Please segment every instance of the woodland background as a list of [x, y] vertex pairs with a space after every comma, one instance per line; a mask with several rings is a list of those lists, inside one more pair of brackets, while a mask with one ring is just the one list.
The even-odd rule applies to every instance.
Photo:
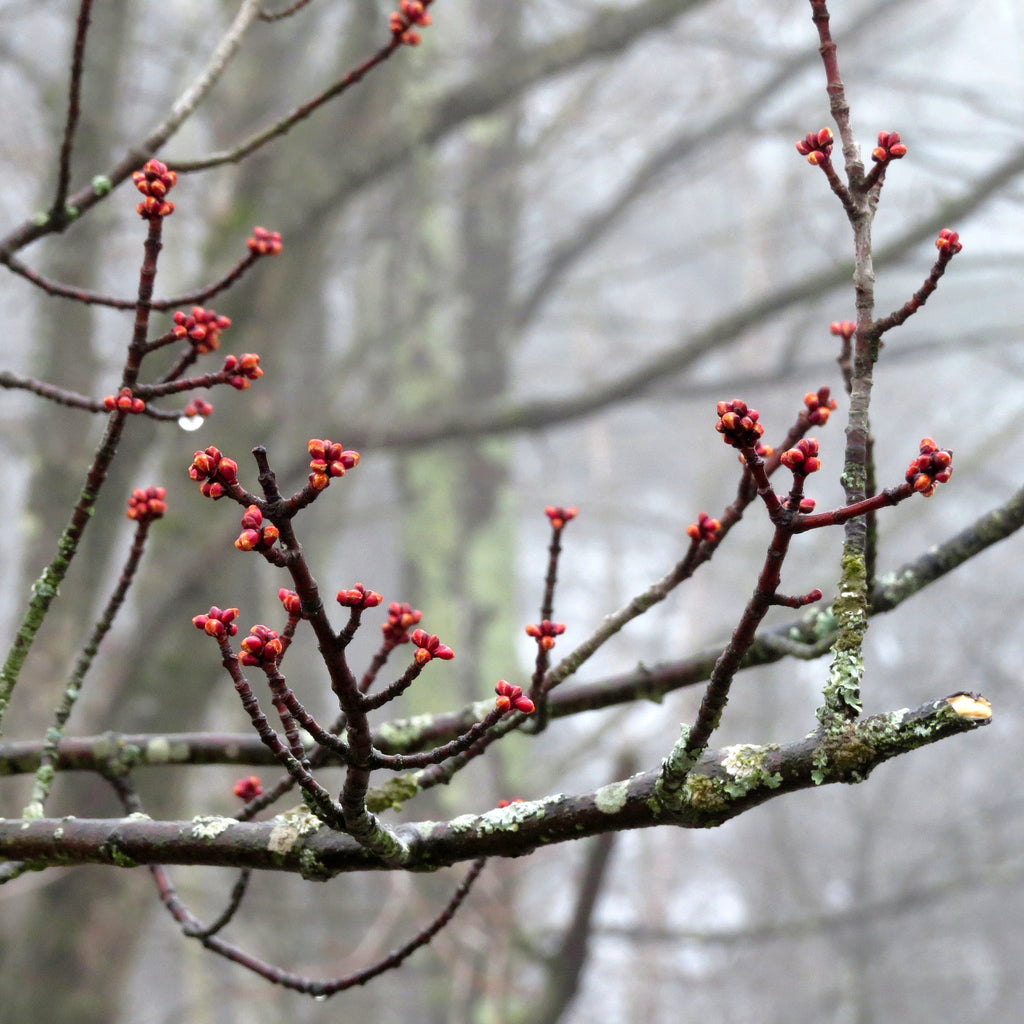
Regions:
[[[806, 1], [646, 0], [601, 5], [570, 0], [438, 0], [421, 48], [403, 50], [362, 84], [244, 162], [181, 177], [166, 234], [157, 293], [182, 293], [233, 263], [253, 223], [282, 231], [286, 250], [215, 304], [233, 319], [229, 351], [259, 351], [268, 376], [247, 393], [215, 395], [216, 413], [198, 433], [139, 422], [97, 512], [115, 526], [91, 531], [34, 652], [4, 732], [38, 736], [75, 651], [127, 545], [122, 506], [130, 486], [166, 485], [170, 512], [154, 530], [148, 570], [91, 676], [71, 732], [246, 729], [229, 681], [188, 620], [211, 604], [242, 604], [242, 622], [271, 620], [280, 581], [263, 563], [229, 549], [237, 516], [203, 500], [185, 474], [194, 449], [213, 443], [239, 460], [258, 442], [300, 481], [307, 437], [332, 437], [363, 453], [360, 470], [306, 514], [306, 546], [326, 589], [360, 579], [390, 600], [411, 601], [459, 656], [407, 695], [410, 712], [457, 707], [528, 670], [548, 540], [544, 504], [580, 506], [565, 536], [556, 613], [576, 639], [679, 559], [688, 522], [731, 501], [738, 467], [713, 430], [715, 400], [741, 395], [781, 434], [808, 390], [830, 384], [842, 410], [820, 435], [826, 467], [811, 483], [821, 509], [840, 504], [843, 397], [829, 321], [853, 318], [848, 229], [839, 204], [792, 144], [829, 121], [824, 81]], [[489, 868], [457, 922], [402, 970], [323, 1006], [274, 989], [183, 941], [153, 897], [148, 875], [91, 867], [32, 875], [0, 890], [0, 1020], [169, 1021], [580, 1022], [1006, 1022], [1024, 1008], [1024, 784], [1020, 781], [1021, 537], [1013, 537], [870, 626], [864, 698], [869, 713], [972, 688], [993, 701], [994, 727], [887, 763], [864, 785], [793, 794], [709, 833], [653, 830], [563, 846]], [[959, 530], [1020, 487], [1024, 153], [1024, 11], [1012, 0], [973, 6], [946, 0], [835, 3], [833, 23], [860, 142], [895, 128], [911, 152], [889, 172], [875, 229], [881, 310], [898, 307], [928, 272], [938, 228], [955, 227], [966, 246], [925, 310], [886, 339], [872, 415], [881, 483], [897, 482], [924, 434], [957, 452], [952, 485], [880, 515], [882, 573]], [[235, 4], [96, 0], [74, 176], [80, 186], [142, 137], [205, 60]], [[257, 25], [225, 78], [160, 157], [172, 165], [225, 149], [329, 83], [387, 39], [386, 4], [322, 1], [279, 25]], [[286, 877], [259, 879], [241, 920], [251, 945], [296, 969], [327, 975], [373, 960], [444, 903], [455, 876], [411, 877], [339, 877], [325, 888]], [[487, 808], [503, 798], [593, 787], [662, 756], [697, 706], [699, 687], [652, 703], [582, 716], [536, 738], [515, 738], [424, 802], [423, 817]], [[0, 411], [6, 530], [0, 550], [0, 621], [8, 635], [74, 499], [101, 420], [5, 391]], [[53, 0], [0, 0], [0, 222], [10, 227], [47, 204], [64, 112], [74, 4]], [[0, 277], [1, 363], [91, 395], [108, 394], [130, 330], [129, 316], [48, 298], [9, 273]], [[709, 568], [588, 663], [584, 680], [673, 659], [725, 637], [746, 596], [770, 527], [758, 508]], [[46, 275], [105, 292], [132, 295], [143, 233], [126, 188], [69, 230], [20, 254]], [[810, 730], [827, 663], [786, 660], [741, 675], [716, 743], [792, 740]], [[143, 773], [139, 782], [153, 814], [230, 813], [235, 769]], [[791, 592], [835, 586], [840, 530], [799, 537], [786, 570]], [[568, 999], [560, 944], [588, 877], [599, 881], [578, 995]], [[51, 812], [107, 817], [121, 812], [101, 781], [77, 777], [58, 786]], [[230, 884], [226, 872], [178, 869], [176, 883], [198, 906], [217, 906]], [[2, 779], [4, 803], [21, 807], [29, 781]]]

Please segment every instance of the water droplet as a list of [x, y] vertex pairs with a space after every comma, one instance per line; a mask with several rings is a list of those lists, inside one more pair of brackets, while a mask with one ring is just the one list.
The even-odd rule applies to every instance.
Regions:
[[197, 415], [192, 416], [183, 416], [179, 418], [178, 423], [179, 427], [185, 431], [191, 432], [200, 428], [205, 421], [204, 417]]

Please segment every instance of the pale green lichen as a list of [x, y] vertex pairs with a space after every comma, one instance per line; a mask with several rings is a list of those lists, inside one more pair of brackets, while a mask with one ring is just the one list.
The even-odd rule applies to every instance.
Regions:
[[782, 775], [767, 768], [766, 762], [768, 754], [779, 749], [778, 745], [737, 745], [723, 748], [724, 757], [720, 763], [727, 777], [722, 783], [724, 791], [733, 798], [739, 798], [756, 789], [765, 788], [776, 789], [782, 784]]
[[835, 649], [830, 669], [829, 678], [824, 691], [824, 702], [817, 714], [823, 725], [829, 726], [837, 711], [843, 712], [848, 711], [859, 714], [862, 708], [860, 689], [864, 666], [861, 652], [859, 648], [853, 650]]
[[[680, 795], [680, 804], [685, 803], [696, 810], [705, 812], [713, 818], [727, 810], [731, 801], [720, 782], [711, 776], [703, 773], [690, 773]], [[718, 823], [713, 820], [708, 822], [709, 826]]]
[[133, 868], [138, 866], [137, 862], [115, 846], [109, 846], [105, 845], [99, 849], [109, 855], [111, 863], [118, 867], [127, 868]]
[[323, 824], [316, 816], [311, 813], [306, 805], [301, 804], [294, 808], [276, 816], [266, 848], [273, 854], [286, 855], [301, 837], [315, 833]]
[[814, 615], [812, 627], [813, 634], [816, 639], [822, 639], [833, 634], [836, 630], [838, 626], [837, 620], [831, 605], [827, 608]]
[[[425, 713], [398, 720], [383, 723], [376, 732], [378, 746], [393, 752], [404, 752], [414, 749], [420, 742], [425, 733], [434, 728], [437, 720], [433, 714]], [[480, 721], [494, 708], [493, 700], [476, 702], [469, 706], [468, 712], [473, 721]]]
[[891, 746], [899, 742], [898, 735], [909, 709], [903, 708], [874, 716], [861, 724], [858, 731], [864, 740], [874, 746]]
[[408, 855], [408, 848], [391, 829], [382, 826], [374, 816], [367, 813], [354, 821], [348, 822], [352, 834], [363, 848], [386, 861], [400, 861]]
[[299, 856], [299, 868], [301, 876], [306, 880], [315, 881], [325, 881], [332, 877], [332, 874], [326, 867], [314, 851], [306, 847], [301, 850]]
[[214, 839], [230, 827], [238, 823], [237, 819], [218, 816], [197, 816], [192, 819], [193, 826], [190, 834], [196, 839]]
[[866, 492], [867, 471], [863, 463], [852, 464], [848, 463], [841, 475], [840, 480], [843, 486], [847, 490], [855, 490], [859, 492]]
[[92, 745], [92, 752], [94, 757], [98, 760], [103, 761], [107, 761], [116, 756], [119, 750], [119, 746], [117, 734], [109, 732], [96, 738]]
[[104, 175], [96, 175], [91, 180], [91, 186], [94, 194], [99, 197], [104, 196], [112, 190], [113, 185], [110, 179]]
[[561, 796], [550, 796], [547, 801], [517, 801], [508, 804], [504, 807], [491, 810], [478, 818], [479, 829], [482, 834], [501, 832], [517, 832], [521, 823], [541, 818], [545, 815], [545, 803], [559, 801]]
[[40, 801], [36, 800], [31, 802], [23, 809], [21, 817], [26, 821], [37, 820], [45, 816], [44, 804]]
[[[528, 821], [542, 818], [546, 812], [546, 804], [562, 800], [561, 795], [554, 795], [543, 801], [517, 801], [510, 803], [504, 807], [492, 809], [481, 815], [465, 814], [455, 817], [441, 827], [456, 834], [478, 832], [482, 834], [490, 834], [502, 832], [517, 832], [521, 824]], [[426, 837], [437, 823], [426, 822]]]
[[145, 755], [147, 763], [153, 765], [166, 763], [170, 761], [170, 741], [164, 737], [156, 737], [147, 743], [145, 749]]
[[825, 608], [815, 610], [803, 617], [800, 622], [796, 623], [789, 628], [786, 635], [791, 640], [798, 643], [803, 643], [813, 646], [815, 641], [820, 642], [833, 637], [838, 627], [837, 621], [831, 605]]
[[151, 816], [144, 812], [136, 811], [127, 815], [127, 820], [140, 821], [152, 821]]
[[682, 791], [684, 802], [694, 808], [714, 816], [727, 810], [734, 801], [762, 789], [776, 789], [784, 782], [781, 774], [771, 770], [767, 763], [769, 754], [780, 749], [777, 744], [757, 745], [744, 744], [723, 748], [724, 756], [718, 768], [713, 768], [711, 772], [692, 772], [688, 775]]
[[427, 714], [421, 714], [405, 719], [389, 722], [382, 724], [377, 732], [377, 744], [389, 750], [400, 751], [406, 751], [414, 747], [426, 731], [434, 725], [434, 716]]
[[187, 742], [172, 743], [164, 737], [157, 737], [147, 742], [143, 752], [145, 763], [150, 764], [181, 763], [186, 762], [189, 758], [190, 752]]
[[862, 646], [868, 622], [866, 572], [863, 554], [847, 545], [841, 560], [842, 569], [840, 590], [832, 606], [838, 628], [829, 675], [823, 694], [823, 705], [818, 710], [818, 718], [826, 730], [841, 726], [861, 712], [860, 686], [864, 670]]
[[896, 717], [902, 712], [894, 712], [861, 725], [848, 723], [821, 736], [819, 744], [812, 757], [811, 781], [817, 786], [827, 782], [840, 782], [852, 784], [862, 782], [879, 761], [879, 750], [899, 743], [895, 731], [900, 725]]
[[680, 792], [695, 762], [693, 756], [686, 750], [689, 738], [689, 726], [683, 724], [680, 731], [680, 736], [667, 758], [663, 760], [660, 774], [655, 786], [655, 792], [648, 804], [655, 813], [659, 813], [663, 809], [679, 810], [685, 801]]
[[366, 805], [368, 810], [373, 813], [379, 813], [386, 810], [399, 810], [405, 801], [409, 800], [416, 796], [419, 791], [419, 772], [394, 777], [390, 779], [383, 785], [369, 790], [366, 797]]
[[595, 804], [602, 813], [609, 814], [615, 814], [622, 810], [626, 803], [629, 789], [628, 779], [598, 788], [595, 794]]
[[470, 831], [474, 827], [478, 820], [478, 816], [473, 814], [464, 814], [451, 819], [447, 824], [448, 829], [452, 832], [457, 834]]
[[106, 768], [109, 773], [122, 776], [126, 775], [140, 762], [141, 750], [136, 744], [121, 743], [118, 747], [116, 753], [107, 758]]
[[817, 786], [824, 784], [827, 780], [828, 758], [827, 752], [823, 746], [819, 746], [814, 752], [812, 759], [812, 770], [810, 775], [812, 783]]

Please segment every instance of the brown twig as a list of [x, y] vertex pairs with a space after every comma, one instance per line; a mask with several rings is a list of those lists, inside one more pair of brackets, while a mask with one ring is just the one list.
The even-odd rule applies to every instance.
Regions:
[[[57, 282], [35, 271], [14, 255], [8, 255], [1, 261], [12, 271], [30, 282], [52, 297], [64, 298], [88, 305], [97, 305], [126, 311], [136, 309], [139, 300], [120, 298]], [[148, 300], [149, 308], [156, 311], [167, 311], [177, 307], [201, 303], [232, 286], [261, 258], [262, 254], [250, 252], [218, 280], [198, 290], [169, 298]]]
[[71, 66], [67, 111], [59, 159], [56, 189], [50, 212], [51, 219], [64, 224], [74, 218], [66, 208], [66, 201], [70, 180], [70, 165], [75, 136], [81, 111], [80, 106], [81, 87], [84, 63], [85, 45], [91, 18], [92, 0], [81, 0], [77, 19]]
[[275, 12], [269, 12], [262, 9], [259, 14], [259, 20], [270, 23], [282, 20], [293, 15], [308, 5], [312, 0], [294, 0], [294, 2], [282, 10]]

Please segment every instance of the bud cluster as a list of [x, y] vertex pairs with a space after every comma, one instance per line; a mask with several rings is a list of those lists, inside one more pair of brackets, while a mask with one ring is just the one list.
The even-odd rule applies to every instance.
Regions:
[[356, 582], [352, 588], [339, 590], [335, 598], [343, 607], [362, 608], [376, 607], [381, 604], [383, 599], [381, 594], [371, 590], [367, 590], [361, 582]]
[[263, 792], [260, 777], [253, 775], [238, 780], [233, 787], [233, 794], [242, 800], [247, 802], [261, 795]]
[[900, 159], [906, 155], [907, 147], [901, 140], [899, 133], [882, 131], [878, 136], [878, 146], [872, 150], [872, 160], [877, 163], [886, 164], [891, 160]]
[[221, 332], [231, 326], [230, 318], [218, 314], [213, 310], [208, 310], [195, 305], [188, 315], [182, 311], [175, 312], [173, 317], [174, 323], [173, 334], [178, 338], [188, 338], [198, 354], [206, 354], [219, 348], [219, 337]]
[[815, 393], [807, 393], [804, 397], [804, 402], [807, 409], [807, 421], [814, 425], [821, 426], [828, 422], [831, 411], [837, 410], [837, 401], [830, 397], [830, 390], [827, 386], [821, 388]]
[[551, 650], [555, 645], [555, 637], [563, 634], [566, 629], [565, 624], [544, 619], [538, 624], [530, 624], [525, 627], [526, 634], [536, 639], [539, 647], [544, 650]]
[[132, 173], [132, 180], [136, 188], [145, 198], [137, 206], [137, 212], [144, 218], [152, 220], [162, 218], [174, 212], [174, 203], [166, 199], [166, 195], [177, 182], [177, 175], [159, 160], [152, 159], [147, 161], [142, 170]]
[[275, 256], [280, 254], [283, 247], [280, 233], [257, 226], [253, 229], [253, 234], [247, 241], [247, 247], [253, 253], [259, 256]]
[[933, 439], [925, 437], [920, 444], [920, 455], [910, 463], [906, 475], [906, 481], [911, 484], [914, 490], [927, 497], [933, 494], [937, 485], [948, 481], [952, 474], [952, 451], [948, 449], [939, 449]]
[[959, 234], [949, 229], [942, 229], [935, 243], [936, 247], [942, 255], [947, 255], [950, 257], [958, 253], [962, 250], [962, 245], [959, 240]]
[[416, 629], [411, 635], [410, 640], [418, 648], [414, 655], [414, 659], [417, 664], [422, 666], [434, 658], [438, 658], [442, 660], [451, 660], [454, 656], [454, 651], [446, 645], [440, 642], [438, 636], [429, 634], [424, 629]]
[[296, 592], [286, 588], [281, 588], [278, 592], [278, 598], [287, 614], [296, 617], [302, 617], [301, 606], [301, 600]]
[[275, 666], [283, 653], [284, 646], [275, 631], [264, 625], [256, 625], [251, 628], [249, 635], [240, 642], [241, 653], [239, 655], [239, 662], [243, 665], [252, 667], [271, 668]]
[[327, 487], [331, 478], [342, 477], [346, 472], [359, 464], [360, 456], [358, 452], [344, 449], [341, 444], [325, 439], [311, 439], [308, 443], [308, 451], [311, 456], [309, 482], [315, 490], [321, 490]]
[[213, 405], [204, 399], [197, 398], [190, 401], [185, 407], [183, 411], [183, 415], [189, 418], [197, 416], [204, 418], [208, 417], [213, 411]]
[[528, 714], [532, 713], [535, 709], [534, 702], [524, 694], [521, 687], [509, 684], [506, 680], [499, 680], [495, 688], [496, 696], [495, 707], [502, 712], [513, 710]]
[[226, 488], [237, 482], [237, 463], [233, 460], [222, 456], [220, 450], [213, 445], [204, 450], [195, 452], [193, 461], [189, 469], [189, 475], [192, 480], [200, 483], [200, 491], [204, 496], [217, 500], [226, 493]]
[[834, 137], [830, 128], [826, 127], [816, 132], [810, 132], [801, 140], [796, 143], [796, 149], [802, 155], [806, 156], [809, 163], [816, 166], [822, 164], [829, 159], [832, 150]]
[[259, 365], [260, 355], [253, 353], [245, 353], [240, 356], [227, 355], [221, 372], [230, 375], [227, 382], [237, 390], [247, 390], [250, 386], [250, 381], [258, 379], [265, 373]]
[[720, 521], [709, 516], [705, 512], [700, 512], [697, 521], [687, 527], [687, 536], [696, 541], [711, 542], [715, 540], [721, 527]]
[[126, 515], [130, 519], [140, 522], [148, 522], [161, 518], [167, 510], [166, 497], [166, 489], [162, 487], [151, 486], [144, 489], [133, 489], [129, 498]]
[[749, 409], [743, 400], [735, 399], [729, 402], [723, 401], [717, 403], [717, 413], [719, 417], [716, 430], [723, 435], [724, 442], [740, 450], [755, 447], [764, 431], [763, 426], [758, 422], [759, 414], [757, 410]]
[[852, 321], [835, 321], [830, 324], [830, 330], [831, 334], [842, 338], [846, 341], [850, 341], [857, 329], [857, 324]]
[[821, 467], [821, 463], [818, 457], [819, 447], [818, 440], [811, 438], [803, 438], [792, 448], [782, 453], [780, 460], [781, 464], [792, 471], [797, 476], [805, 476], [818, 471]]
[[388, 645], [393, 646], [409, 642], [410, 637], [408, 632], [409, 628], [419, 623], [422, 617], [422, 611], [413, 608], [407, 603], [390, 602], [388, 613], [388, 621], [381, 627], [385, 641]]
[[421, 41], [421, 34], [414, 30], [411, 26], [427, 27], [432, 23], [432, 19], [426, 8], [431, 0], [401, 0], [398, 10], [391, 13], [389, 17], [389, 27], [394, 37], [402, 44], [413, 46], [418, 45]]
[[219, 639], [236, 635], [238, 628], [234, 621], [240, 613], [238, 608], [221, 609], [213, 605], [206, 614], [201, 614], [193, 617], [192, 622], [196, 628], [204, 631], [209, 635]]
[[273, 547], [279, 538], [279, 529], [273, 524], [265, 521], [260, 509], [255, 505], [249, 505], [241, 518], [242, 532], [234, 542], [234, 546], [240, 551], [266, 551]]
[[545, 506], [545, 513], [549, 519], [553, 528], [560, 531], [566, 524], [578, 515], [578, 509], [573, 506], [568, 507], [554, 506]]
[[135, 397], [130, 387], [122, 387], [116, 396], [112, 395], [105, 396], [103, 400], [104, 407], [110, 411], [116, 410], [132, 414], [140, 414], [145, 410], [146, 404], [141, 398]]

